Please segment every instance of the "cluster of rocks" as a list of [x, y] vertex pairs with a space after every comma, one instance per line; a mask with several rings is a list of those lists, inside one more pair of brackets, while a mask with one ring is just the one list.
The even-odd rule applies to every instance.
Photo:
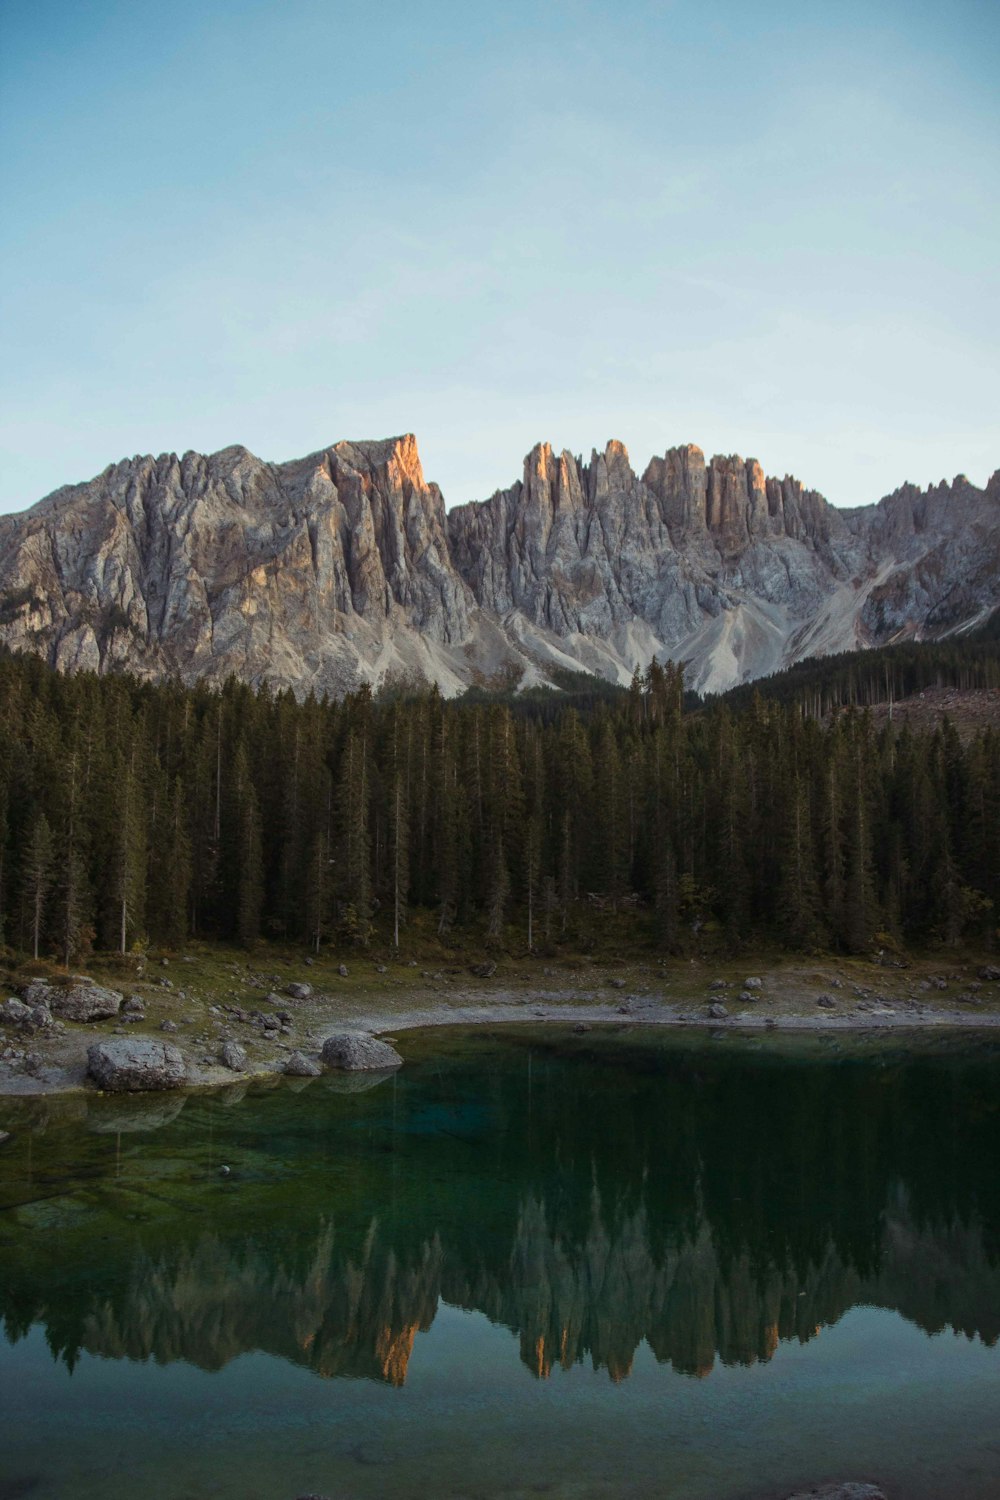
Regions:
[[[763, 978], [753, 976], [745, 979], [737, 997], [739, 1003], [744, 1005], [757, 1002], [762, 998], [764, 985]], [[707, 1013], [710, 1019], [719, 1020], [727, 1018], [731, 1013], [721, 999], [714, 999], [708, 1004]], [[710, 992], [718, 993], [731, 987], [729, 982], [722, 979], [715, 979], [710, 982], [708, 987]]]

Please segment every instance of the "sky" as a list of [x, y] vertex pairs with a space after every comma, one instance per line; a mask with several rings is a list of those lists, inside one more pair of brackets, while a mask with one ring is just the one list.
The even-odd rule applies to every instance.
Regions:
[[907, 480], [924, 485], [963, 472], [981, 485], [1000, 464], [1000, 13], [996, 0], [633, 0], [487, 4], [397, 0], [0, 0], [0, 512], [22, 509], [63, 483], [83, 481], [125, 455], [245, 445], [263, 458], [282, 461], [346, 439], [416, 432], [425, 469], [451, 504], [486, 496], [520, 476], [522, 457], [539, 439], [584, 455], [618, 437], [638, 467], [680, 442], [759, 459], [768, 473], [792, 472], [840, 506], [870, 502]]

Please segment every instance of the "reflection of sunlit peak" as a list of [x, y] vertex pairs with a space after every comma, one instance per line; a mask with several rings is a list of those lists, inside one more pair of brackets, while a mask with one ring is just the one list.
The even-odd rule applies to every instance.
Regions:
[[412, 1322], [395, 1333], [389, 1324], [380, 1328], [376, 1338], [376, 1356], [381, 1367], [383, 1376], [389, 1384], [400, 1388], [405, 1382], [409, 1359], [412, 1353], [415, 1336], [419, 1326], [419, 1322]]

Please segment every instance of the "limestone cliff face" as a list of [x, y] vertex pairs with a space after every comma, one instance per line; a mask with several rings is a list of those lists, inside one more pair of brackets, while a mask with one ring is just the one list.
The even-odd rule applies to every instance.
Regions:
[[61, 489], [22, 515], [0, 518], [0, 643], [42, 654], [60, 669], [105, 671], [128, 667], [144, 676], [246, 680], [330, 693], [394, 676], [438, 682], [446, 693], [497, 675], [544, 681], [557, 667], [591, 671], [624, 681], [655, 656], [687, 660], [693, 685], [715, 691], [814, 654], [964, 628], [1000, 604], [1000, 473], [980, 492], [963, 477], [923, 492], [908, 485], [875, 506], [841, 512], [791, 478], [767, 478], [755, 460], [706, 456], [693, 445], [669, 450], [637, 474], [620, 442], [584, 461], [541, 444], [527, 456], [521, 481], [485, 500], [446, 510], [438, 487], [424, 479], [415, 440], [409, 435], [381, 442], [343, 442], [298, 461], [275, 466], [236, 446], [214, 454], [134, 458], [111, 466], [90, 483]]

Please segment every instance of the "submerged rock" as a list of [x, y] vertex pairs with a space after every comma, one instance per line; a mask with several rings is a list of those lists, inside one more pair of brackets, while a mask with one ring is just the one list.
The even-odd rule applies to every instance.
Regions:
[[797, 1492], [787, 1500], [887, 1500], [885, 1493], [875, 1485], [863, 1482], [848, 1481]]
[[171, 1044], [143, 1038], [114, 1038], [94, 1043], [87, 1051], [87, 1073], [103, 1089], [113, 1092], [142, 1091], [175, 1088], [183, 1084], [186, 1073], [184, 1059], [179, 1049]]
[[367, 1033], [345, 1032], [332, 1035], [324, 1041], [321, 1053], [321, 1061], [328, 1068], [350, 1071], [394, 1069], [402, 1065], [403, 1060], [399, 1053], [388, 1044]]
[[171, 1123], [185, 1108], [187, 1095], [176, 1094], [167, 1099], [150, 1097], [140, 1098], [93, 1099], [89, 1101], [86, 1122], [86, 1131], [97, 1134], [124, 1134], [153, 1132]]

